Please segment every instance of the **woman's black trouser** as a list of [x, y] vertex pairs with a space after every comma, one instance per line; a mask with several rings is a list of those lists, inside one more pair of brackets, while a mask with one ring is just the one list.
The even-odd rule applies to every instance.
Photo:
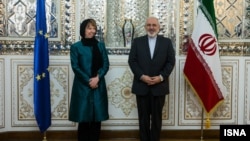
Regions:
[[78, 141], [99, 141], [100, 135], [101, 126], [101, 122], [80, 122], [78, 126]]

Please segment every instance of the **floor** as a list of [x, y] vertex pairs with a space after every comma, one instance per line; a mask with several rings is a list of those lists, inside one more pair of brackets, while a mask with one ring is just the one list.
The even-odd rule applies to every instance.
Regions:
[[[77, 137], [76, 139], [77, 134], [76, 132], [72, 132], [64, 131], [66, 132], [58, 131], [52, 131], [45, 134], [46, 135], [48, 136], [45, 137], [43, 133], [42, 135], [40, 132], [11, 132], [3, 134], [0, 134], [0, 141], [77, 141]], [[201, 137], [201, 134], [199, 130], [177, 131], [171, 131], [169, 130], [167, 135], [164, 131], [164, 133], [161, 140], [159, 141], [220, 141], [219, 137], [218, 133], [219, 134], [217, 130], [207, 130], [204, 133], [205, 136]], [[138, 133], [134, 131], [128, 131], [124, 132], [116, 131], [118, 132], [112, 131], [103, 131], [103, 133], [100, 140], [98, 141], [140, 141], [137, 136]]]
[[[204, 140], [198, 139], [163, 139], [160, 141], [219, 141], [219, 139], [202, 139]], [[102, 141], [139, 141], [139, 139], [112, 139], [110, 140], [99, 140]]]
[[[161, 141], [219, 141], [219, 139], [202, 139], [204, 140], [200, 139], [161, 139]], [[127, 139], [129, 138], [125, 139], [124, 138], [122, 139], [102, 139], [99, 141], [139, 141], [139, 139]], [[59, 139], [61, 140], [46, 139], [42, 139], [40, 140], [24, 140], [27, 141], [77, 141], [75, 140], [67, 140], [65, 139], [66, 140]], [[9, 141], [25, 141], [21, 139], [17, 140], [6, 140]], [[2, 141], [1, 138], [0, 141]]]
[[[202, 139], [204, 140], [200, 139], [163, 139], [160, 141], [219, 141], [219, 139]], [[102, 139], [99, 141], [139, 141], [139, 139]], [[52, 140], [46, 139], [48, 140], [40, 140], [41, 141], [77, 141], [75, 140]], [[13, 141], [23, 141], [21, 140], [10, 140]], [[30, 140], [28, 141], [34, 141], [32, 140]], [[35, 141], [39, 141], [38, 140], [34, 140]]]
[[[186, 139], [182, 138], [184, 139], [161, 139], [161, 141], [219, 141], [219, 139]], [[62, 140], [56, 139], [49, 139], [33, 140], [26, 140], [18, 139], [20, 140], [12, 139], [10, 140], [6, 140], [9, 141], [78, 141], [74, 139], [60, 139]], [[129, 138], [126, 139], [122, 138], [119, 139], [119, 138], [115, 139], [102, 139], [99, 141], [140, 141], [139, 139]], [[0, 141], [2, 141], [1, 138]]]

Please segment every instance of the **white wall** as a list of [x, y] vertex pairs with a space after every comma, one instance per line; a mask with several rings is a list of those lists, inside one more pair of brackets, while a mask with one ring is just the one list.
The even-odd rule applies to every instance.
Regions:
[[[33, 56], [21, 56], [1, 55], [0, 58], [0, 114], [0, 132], [11, 131], [21, 131], [38, 130], [34, 117], [33, 112]], [[227, 89], [224, 103], [220, 105], [211, 117], [211, 129], [219, 129], [220, 124], [250, 124], [249, 101], [248, 92], [250, 87], [249, 76], [250, 59], [245, 57], [222, 57], [222, 66], [223, 82]], [[135, 97], [130, 93], [130, 89], [132, 82], [132, 74], [127, 64], [127, 55], [109, 55], [111, 66], [106, 78], [109, 98], [109, 104], [110, 120], [103, 122], [102, 128], [108, 130], [123, 130], [138, 129], [137, 109], [136, 108]], [[202, 112], [201, 107], [196, 97], [192, 92], [189, 86], [185, 82], [182, 74], [185, 58], [176, 56], [176, 66], [171, 76], [170, 83], [171, 94], [166, 99], [166, 104], [163, 113], [163, 129], [201, 129], [201, 116]], [[52, 125], [48, 130], [76, 130], [76, 124], [68, 121], [68, 111], [73, 75], [70, 64], [69, 56], [50, 56], [50, 65], [52, 69], [50, 77], [51, 77]]]

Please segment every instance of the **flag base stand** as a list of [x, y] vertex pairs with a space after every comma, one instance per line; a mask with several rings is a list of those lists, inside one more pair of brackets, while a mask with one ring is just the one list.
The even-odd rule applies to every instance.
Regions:
[[42, 141], [47, 141], [46, 132], [44, 132], [44, 136]]
[[201, 134], [200, 141], [204, 141], [203, 138], [203, 127], [204, 115], [204, 111], [202, 107], [202, 112], [201, 125]]

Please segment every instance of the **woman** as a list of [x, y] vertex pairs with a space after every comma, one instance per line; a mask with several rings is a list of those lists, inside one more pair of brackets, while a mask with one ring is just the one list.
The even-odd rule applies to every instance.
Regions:
[[104, 42], [98, 42], [95, 37], [97, 29], [95, 20], [91, 19], [87, 19], [82, 22], [80, 26], [80, 30], [81, 40], [71, 45], [70, 52], [71, 66], [75, 75], [72, 90], [70, 105], [69, 116], [69, 120], [74, 122], [78, 122], [78, 141], [98, 141], [100, 136], [101, 125], [101, 121], [108, 120], [109, 116], [108, 111], [108, 102], [106, 85], [104, 76], [105, 76], [109, 68], [109, 61]]

